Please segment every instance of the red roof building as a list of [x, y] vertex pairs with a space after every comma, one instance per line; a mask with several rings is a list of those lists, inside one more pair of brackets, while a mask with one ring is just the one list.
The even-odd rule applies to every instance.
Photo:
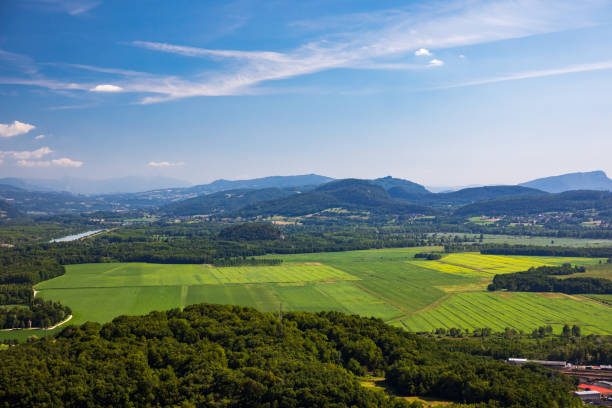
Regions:
[[585, 390], [596, 391], [600, 392], [603, 395], [612, 395], [612, 389], [605, 388], [593, 385], [587, 384], [582, 384], [578, 385], [578, 388]]

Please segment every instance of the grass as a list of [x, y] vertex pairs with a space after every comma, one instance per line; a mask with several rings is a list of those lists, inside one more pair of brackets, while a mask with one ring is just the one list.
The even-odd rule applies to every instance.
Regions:
[[101, 263], [95, 264], [70, 265], [66, 267], [67, 273], [60, 277], [36, 285], [37, 290], [60, 288], [120, 287], [156, 286], [211, 285], [234, 283], [291, 282], [353, 280], [357, 278], [346, 273], [325, 265], [307, 264], [290, 264], [278, 266], [248, 266], [215, 268], [209, 265], [126, 263]]
[[560, 276], [556, 278], [565, 279], [572, 277], [588, 277], [609, 279], [612, 280], [612, 264], [607, 263], [598, 264], [592, 265], [588, 267], [586, 272], [582, 273], [578, 273], [570, 275]]
[[43, 298], [57, 300], [73, 308], [73, 324], [79, 324], [87, 320], [106, 322], [121, 314], [143, 314], [149, 311], [183, 307], [190, 304], [204, 302], [250, 306], [262, 311], [278, 311], [281, 306], [284, 311], [314, 311], [331, 310], [380, 318], [392, 324], [416, 331], [427, 331], [440, 327], [455, 327], [468, 328], [489, 327], [499, 330], [509, 327], [530, 331], [541, 325], [550, 324], [560, 330], [561, 324], [581, 324], [584, 332], [612, 334], [612, 308], [602, 299], [551, 294], [486, 292], [486, 287], [496, 273], [516, 272], [534, 266], [565, 263], [586, 264], [590, 273], [606, 274], [608, 265], [598, 265], [599, 259], [481, 255], [476, 253], [451, 254], [438, 261], [414, 260], [414, 253], [442, 249], [428, 247], [269, 256], [285, 260], [280, 266], [214, 268], [208, 265], [165, 265], [136, 263], [71, 265], [64, 276], [40, 283], [37, 288]]
[[461, 267], [472, 270], [472, 276], [492, 276], [496, 274], [510, 273], [527, 270], [531, 267], [535, 267], [547, 265], [560, 265], [564, 263], [569, 263], [577, 265], [590, 265], [597, 264], [600, 259], [586, 258], [552, 257], [528, 256], [512, 256], [490, 255], [482, 255], [478, 253], [454, 253], [444, 257], [438, 261], [433, 261], [433, 264], [444, 264], [444, 266], [440, 265], [441, 271], [446, 272], [445, 268], [454, 267]]
[[496, 330], [503, 330], [506, 326], [519, 330], [530, 331], [541, 325], [549, 324], [560, 333], [563, 324], [579, 324], [585, 334], [593, 333], [612, 334], [612, 310], [586, 298], [559, 294], [554, 295], [534, 293], [501, 293], [474, 292], [456, 294], [436, 308], [401, 321], [401, 325], [412, 331], [428, 331], [441, 327], [449, 328], [453, 327], [470, 328], [490, 327]]

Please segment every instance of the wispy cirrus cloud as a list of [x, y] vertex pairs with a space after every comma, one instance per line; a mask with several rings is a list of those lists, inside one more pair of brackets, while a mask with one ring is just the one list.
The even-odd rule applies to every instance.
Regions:
[[35, 128], [35, 126], [30, 124], [24, 123], [16, 120], [9, 124], [0, 124], [0, 137], [8, 138], [27, 133]]
[[[118, 91], [143, 94], [138, 103], [145, 104], [198, 96], [244, 95], [261, 92], [263, 83], [302, 76], [335, 69], [426, 69], [444, 66], [442, 59], [419, 60], [419, 56], [431, 56], [431, 51], [536, 35], [592, 25], [597, 21], [599, 12], [607, 3], [603, 0], [586, 0], [580, 3], [569, 0], [457, 0], [449, 2], [427, 3], [423, 6], [335, 17], [330, 20], [344, 19], [345, 24], [321, 24], [316, 28], [321, 34], [293, 48], [281, 51], [216, 49], [202, 48], [189, 45], [146, 41], [132, 41], [130, 45], [151, 51], [167, 53], [193, 58], [212, 60], [217, 66], [211, 69], [209, 63], [203, 65], [208, 68], [193, 75], [156, 75], [112, 68], [99, 68], [81, 64], [72, 67], [114, 75], [117, 79], [102, 83], [85, 83], [39, 78], [0, 78], [0, 83], [7, 83], [40, 86], [58, 90], [101, 92]], [[301, 22], [295, 26], [307, 27], [309, 22]]]
[[23, 0], [23, 4], [53, 11], [61, 11], [73, 16], [79, 15], [87, 12], [99, 6], [102, 2], [97, 0]]
[[494, 77], [480, 79], [454, 84], [437, 87], [433, 89], [447, 89], [483, 85], [502, 82], [521, 80], [544, 77], [562, 75], [576, 73], [588, 72], [606, 70], [612, 70], [612, 61], [606, 61], [597, 63], [573, 65], [560, 68], [540, 70], [535, 70], [522, 72]]

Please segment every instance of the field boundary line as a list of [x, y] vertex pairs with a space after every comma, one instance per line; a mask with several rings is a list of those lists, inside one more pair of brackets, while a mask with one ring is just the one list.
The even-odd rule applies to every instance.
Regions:
[[403, 306], [399, 306], [396, 302], [390, 300], [384, 297], [377, 292], [370, 289], [366, 288], [359, 284], [355, 281], [346, 281], [367, 293], [384, 302], [401, 312], [405, 314], [403, 315], [389, 320], [385, 320], [385, 322], [389, 322], [399, 320], [407, 317], [408, 312]]
[[[452, 293], [447, 293], [424, 308], [411, 312], [407, 312], [405, 316], [401, 317], [403, 319], [407, 318], [423, 313], [427, 312], [434, 309], [438, 307], [447, 300], [455, 294]], [[395, 321], [401, 318], [399, 318], [395, 318], [385, 322], [387, 323]]]
[[311, 285], [314, 289], [325, 297], [326, 297], [332, 300], [343, 309], [344, 309], [347, 314], [351, 314], [351, 311], [343, 304], [338, 300], [324, 291], [316, 285]]

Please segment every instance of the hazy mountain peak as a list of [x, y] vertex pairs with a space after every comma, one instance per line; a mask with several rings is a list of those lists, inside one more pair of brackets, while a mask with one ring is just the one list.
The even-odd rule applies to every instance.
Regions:
[[605, 172], [600, 170], [588, 172], [578, 172], [536, 179], [520, 184], [522, 186], [534, 188], [553, 193], [558, 193], [573, 190], [589, 190], [612, 191], [612, 180], [608, 178]]

